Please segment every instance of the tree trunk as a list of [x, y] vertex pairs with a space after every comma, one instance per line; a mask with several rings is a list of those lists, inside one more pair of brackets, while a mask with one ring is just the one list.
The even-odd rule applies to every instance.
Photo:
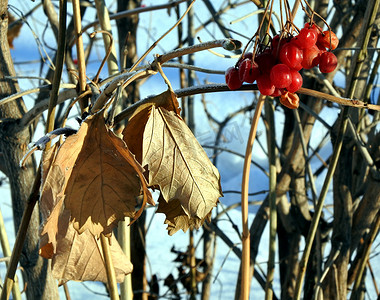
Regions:
[[[11, 189], [14, 223], [16, 232], [19, 227], [23, 213], [35, 176], [35, 163], [29, 160], [24, 170], [19, 167], [19, 162], [27, 150], [27, 146], [31, 139], [33, 128], [19, 128], [18, 121], [27, 110], [21, 98], [1, 106], [0, 113], [0, 117], [2, 121], [0, 125], [0, 151], [2, 160], [1, 164], [4, 165], [6, 174], [9, 178]], [[24, 246], [20, 260], [21, 265], [26, 272], [23, 272], [24, 280], [27, 284], [26, 292], [28, 299], [58, 299], [57, 283], [52, 278], [48, 267], [49, 263], [38, 255], [39, 227], [39, 218], [38, 209], [35, 209], [28, 230]], [[0, 0], [0, 95], [0, 99], [15, 93], [19, 90], [18, 83], [14, 80], [3, 79], [6, 76], [15, 76], [15, 74], [7, 40], [8, 21], [7, 4], [7, 0]]]

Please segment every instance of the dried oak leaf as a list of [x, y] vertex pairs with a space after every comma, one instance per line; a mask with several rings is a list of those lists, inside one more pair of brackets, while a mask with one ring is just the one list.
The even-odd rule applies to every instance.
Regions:
[[[218, 199], [222, 196], [220, 184], [220, 177], [217, 169], [212, 165], [205, 152], [183, 120], [173, 111], [169, 111], [162, 107], [152, 106], [144, 112], [150, 114], [145, 123], [142, 140], [142, 166], [148, 166], [148, 182], [150, 187], [159, 187], [162, 197], [159, 204], [159, 211], [166, 214], [169, 233], [171, 235], [180, 229], [185, 231], [189, 228], [198, 228], [210, 215], [212, 208], [216, 206]], [[128, 144], [128, 130], [124, 134]], [[143, 120], [144, 116], [140, 115], [137, 120]]]
[[[95, 237], [87, 230], [80, 234], [74, 229], [71, 221], [65, 233], [59, 232], [58, 236], [57, 251], [52, 259], [52, 275], [62, 283], [70, 280], [81, 281], [98, 281], [107, 282], [107, 278], [104, 258], [101, 246], [100, 240]], [[133, 266], [123, 252], [114, 236], [112, 234], [110, 248], [112, 259], [115, 263], [114, 266], [117, 282], [123, 282], [125, 275], [132, 273]], [[67, 210], [60, 216], [60, 222], [66, 223], [69, 219], [69, 213]], [[60, 223], [60, 227], [65, 225]], [[65, 216], [66, 211], [68, 214]]]

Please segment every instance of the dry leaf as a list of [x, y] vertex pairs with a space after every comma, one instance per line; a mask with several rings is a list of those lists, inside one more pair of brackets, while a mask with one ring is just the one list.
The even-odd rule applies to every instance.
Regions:
[[136, 159], [141, 163], [142, 161], [142, 141], [146, 123], [147, 123], [152, 107], [162, 107], [169, 111], [173, 111], [179, 115], [180, 114], [180, 110], [178, 101], [174, 93], [170, 90], [166, 90], [166, 91], [160, 94], [150, 98], [148, 102], [144, 104], [139, 106], [134, 112], [132, 116], [129, 120], [126, 127], [123, 132], [123, 138], [131, 152], [135, 154]]
[[8, 29], [7, 36], [9, 47], [12, 49], [14, 49], [13, 40], [17, 37], [19, 36], [21, 30], [22, 24], [22, 22], [20, 21], [14, 24], [12, 24], [15, 20], [16, 20], [14, 16], [10, 13], [8, 11], [8, 24], [13, 26]]
[[136, 159], [141, 163], [142, 161], [142, 140], [146, 124], [149, 118], [152, 106], [148, 106], [133, 117], [129, 121], [123, 131], [123, 138], [131, 152], [135, 154]]
[[[107, 278], [104, 259], [101, 246], [100, 240], [95, 238], [88, 230], [80, 234], [75, 230], [72, 223], [70, 223], [67, 231], [64, 235], [59, 231], [58, 238], [57, 251], [52, 260], [52, 275], [62, 283], [69, 280], [84, 281], [98, 281], [107, 282]], [[114, 236], [112, 234], [110, 248], [116, 276], [117, 282], [122, 282], [127, 274], [131, 274], [133, 266], [123, 252]], [[67, 218], [62, 218], [64, 223]]]
[[203, 224], [206, 219], [209, 223], [211, 220], [211, 212], [202, 219], [196, 218], [190, 218], [185, 212], [180, 203], [178, 199], [174, 199], [168, 203], [161, 197], [158, 201], [158, 206], [157, 213], [164, 213], [166, 217], [164, 223], [168, 225], [167, 229], [169, 234], [172, 235], [181, 229], [185, 232], [189, 229], [194, 230], [192, 229], [199, 228]]
[[[159, 187], [163, 197], [169, 205], [160, 204], [160, 211], [166, 214], [170, 232], [174, 233], [180, 228], [185, 231], [188, 227], [198, 228], [209, 215], [212, 209], [217, 204], [218, 200], [222, 195], [218, 170], [212, 165], [205, 152], [183, 120], [175, 112], [159, 107], [153, 107], [145, 127], [143, 138], [143, 148], [142, 165], [148, 165], [149, 177], [148, 181], [150, 186]], [[179, 214], [175, 217], [174, 212]]]
[[146, 98], [143, 103], [138, 106], [134, 111], [129, 119], [129, 121], [142, 111], [148, 109], [149, 109], [153, 106], [158, 107], [162, 107], [169, 111], [173, 111], [178, 115], [180, 114], [180, 110], [178, 101], [175, 94], [170, 90], [166, 90], [166, 91], [158, 95]]
[[[60, 150], [55, 162], [63, 170], [68, 171], [72, 169], [71, 177], [69, 176], [65, 193], [65, 207], [70, 210], [75, 229], [80, 233], [88, 229], [95, 235], [111, 233], [113, 228], [126, 216], [135, 217], [135, 208], [138, 204], [138, 198], [143, 191], [144, 195], [143, 209], [146, 199], [150, 203], [154, 203], [142, 173], [143, 169], [128, 149], [123, 141], [107, 129], [102, 114], [97, 114], [86, 119], [77, 133], [67, 138]], [[70, 147], [76, 147], [79, 142], [82, 146], [79, 153], [74, 153], [77, 157], [74, 165], [71, 160], [66, 160], [66, 154], [60, 161], [61, 152], [66, 151], [69, 156], [73, 155]]]
[[[75, 134], [68, 137], [60, 148], [57, 151], [57, 143], [44, 154], [42, 164], [42, 185], [40, 201], [40, 207], [42, 218], [42, 229], [40, 233], [40, 255], [46, 258], [52, 258], [56, 250], [57, 242], [58, 224], [59, 218], [64, 208], [63, 204], [64, 202], [65, 189], [77, 157], [82, 147], [83, 141], [85, 136]], [[62, 230], [67, 231], [67, 226]]]
[[51, 258], [56, 249], [56, 237], [58, 229], [58, 218], [62, 210], [63, 198], [63, 191], [65, 183], [65, 178], [60, 170], [59, 166], [53, 166], [54, 159], [55, 160], [58, 148], [58, 144], [54, 144], [50, 149], [44, 152], [42, 158], [41, 195], [39, 203], [39, 206], [42, 219], [41, 226], [42, 229], [40, 233], [40, 255], [46, 258]]

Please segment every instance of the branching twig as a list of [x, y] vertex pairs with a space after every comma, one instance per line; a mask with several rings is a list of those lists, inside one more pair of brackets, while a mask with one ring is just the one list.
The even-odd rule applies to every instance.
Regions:
[[[194, 3], [195, 3], [195, 0], [193, 0], [185, 12], [179, 20], [167, 31], [158, 39], [153, 43], [150, 47], [134, 64], [131, 68], [130, 71], [131, 73], [140, 63], [156, 46], [160, 41], [176, 27], [183, 19], [189, 11]], [[162, 63], [162, 61], [159, 62]]]

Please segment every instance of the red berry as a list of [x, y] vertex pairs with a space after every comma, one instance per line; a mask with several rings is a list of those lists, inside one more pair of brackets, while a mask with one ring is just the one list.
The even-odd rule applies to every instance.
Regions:
[[265, 73], [269, 74], [271, 69], [275, 64], [276, 62], [275, 57], [268, 51], [266, 51], [260, 54], [255, 57], [255, 61], [257, 64], [261, 73]]
[[230, 90], [235, 90], [241, 87], [242, 86], [242, 82], [239, 77], [239, 71], [238, 69], [234, 67], [231, 67], [227, 69], [225, 73], [225, 80]]
[[246, 52], [243, 57], [243, 60], [248, 58], [252, 60], [253, 56], [253, 53], [251, 52]]
[[282, 38], [280, 42], [280, 35], [275, 35], [277, 36], [274, 36], [271, 42], [271, 52], [274, 57], [277, 57], [281, 48], [292, 39], [288, 38]]
[[258, 65], [250, 59], [248, 58], [247, 58], [240, 62], [239, 67], [239, 77], [242, 82], [252, 83], [256, 80], [260, 73]]
[[337, 57], [331, 52], [327, 52], [322, 53], [320, 57], [319, 66], [320, 71], [323, 73], [329, 73], [335, 70], [336, 67], [338, 62], [337, 59]]
[[316, 23], [310, 24], [308, 21], [306, 24], [305, 22], [304, 28], [310, 29], [314, 30], [317, 35], [321, 32], [322, 32], [322, 28], [315, 24]]
[[301, 67], [301, 63], [303, 60], [303, 53], [301, 49], [297, 46], [291, 42], [290, 43], [286, 43], [280, 50], [279, 56], [279, 60], [284, 64], [285, 64], [289, 67], [294, 69], [299, 70], [303, 67]]
[[[328, 48], [332, 50], [336, 49], [339, 43], [339, 39], [337, 37], [334, 32], [327, 30], [328, 31], [324, 31], [318, 35], [318, 45], [322, 46], [323, 47]], [[330, 45], [330, 36], [331, 38], [331, 48]]]
[[273, 84], [270, 79], [270, 75], [266, 73], [262, 74], [257, 78], [257, 85], [259, 90], [262, 95], [266, 95], [268, 96], [273, 94], [275, 90], [275, 86]]
[[288, 92], [286, 92], [282, 94], [280, 98], [280, 103], [285, 106], [291, 109], [294, 109], [299, 107], [299, 98], [297, 94]]
[[289, 92], [294, 93], [299, 90], [303, 83], [303, 79], [301, 75], [298, 71], [294, 70], [291, 70], [292, 81], [290, 85], [286, 88]]
[[276, 88], [284, 88], [288, 87], [291, 83], [292, 82], [292, 78], [290, 69], [287, 65], [283, 64], [278, 64], [274, 66], [273, 67], [270, 73], [270, 79], [273, 84]]
[[303, 68], [308, 69], [310, 69], [318, 65], [319, 64], [319, 60], [320, 50], [317, 46], [312, 46], [311, 48], [307, 48], [303, 50], [303, 60], [301, 64]]
[[283, 91], [283, 89], [275, 88], [275, 91], [269, 96], [274, 97], [278, 97], [282, 95]]
[[318, 37], [318, 35], [316, 31], [312, 29], [304, 28], [303, 27], [295, 39], [294, 42], [302, 49], [309, 48], [315, 45], [317, 41]]

